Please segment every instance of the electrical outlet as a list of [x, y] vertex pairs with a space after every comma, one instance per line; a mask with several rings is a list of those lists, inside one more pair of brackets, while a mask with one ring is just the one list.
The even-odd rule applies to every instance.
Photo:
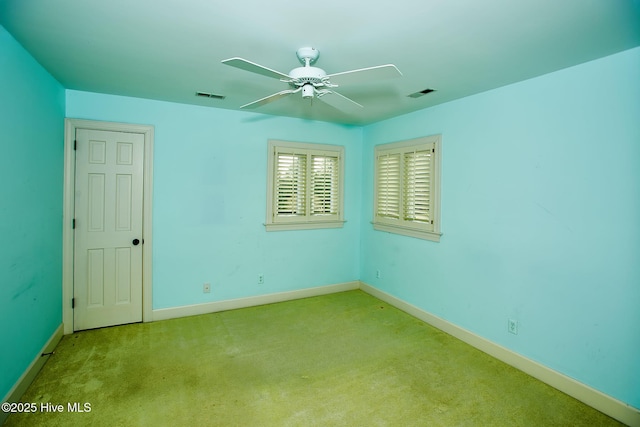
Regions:
[[512, 334], [517, 335], [518, 333], [518, 324], [517, 320], [512, 319], [508, 319], [508, 332]]
[[264, 276], [263, 274], [259, 274], [258, 277], [258, 284], [264, 284]]
[[381, 272], [380, 270], [376, 270], [376, 278], [379, 279], [381, 278]]
[[204, 283], [203, 286], [203, 293], [210, 293], [211, 291], [211, 287], [210, 283]]

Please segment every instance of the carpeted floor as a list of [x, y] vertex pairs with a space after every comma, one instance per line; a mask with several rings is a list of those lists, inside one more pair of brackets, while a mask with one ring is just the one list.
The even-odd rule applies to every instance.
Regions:
[[[165, 321], [86, 331], [65, 336], [23, 398], [23, 402], [63, 404], [63, 413], [11, 414], [5, 426], [346, 426], [602, 426], [621, 425], [613, 419], [359, 290], [283, 303]], [[91, 411], [69, 413], [68, 403], [83, 409], [88, 402]]]

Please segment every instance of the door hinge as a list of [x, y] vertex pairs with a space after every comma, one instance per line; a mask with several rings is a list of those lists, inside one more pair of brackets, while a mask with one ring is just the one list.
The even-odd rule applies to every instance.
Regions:
[[74, 151], [77, 150], [77, 140], [74, 140], [74, 149], [73, 147]]
[[75, 229], [76, 227], [76, 221], [75, 217], [72, 221], [72, 229]]
[[75, 309], [75, 298], [72, 298], [71, 305], [72, 310], [74, 307]]

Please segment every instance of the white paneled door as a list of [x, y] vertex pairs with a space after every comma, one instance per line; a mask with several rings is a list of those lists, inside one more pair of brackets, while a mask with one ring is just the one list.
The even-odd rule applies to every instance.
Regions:
[[76, 129], [76, 140], [74, 286], [74, 331], [142, 321], [143, 190], [144, 134], [80, 129]]

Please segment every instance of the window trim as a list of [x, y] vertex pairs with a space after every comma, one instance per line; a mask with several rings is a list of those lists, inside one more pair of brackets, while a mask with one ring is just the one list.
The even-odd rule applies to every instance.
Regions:
[[[336, 145], [298, 142], [278, 140], [268, 140], [268, 145], [266, 215], [265, 227], [267, 231], [279, 231], [294, 230], [339, 228], [343, 227], [344, 222], [344, 167], [345, 147]], [[333, 215], [328, 219], [322, 218], [322, 215], [314, 218], [307, 214], [304, 218], [298, 217], [276, 217], [275, 212], [276, 197], [275, 180], [276, 156], [278, 152], [290, 150], [299, 151], [294, 154], [307, 154], [310, 160], [312, 155], [338, 156], [338, 215]], [[310, 204], [311, 192], [307, 192], [305, 203]], [[311, 166], [309, 160], [308, 163], [308, 170]], [[310, 179], [308, 178], [308, 185], [310, 186]]]
[[[441, 135], [433, 135], [390, 143], [375, 145], [374, 150], [373, 218], [372, 223], [375, 230], [383, 231], [431, 241], [439, 242], [442, 235], [440, 228], [441, 223], [440, 206], [441, 180]], [[401, 153], [400, 163], [403, 163], [404, 154], [413, 151], [425, 151], [431, 144], [434, 152], [431, 177], [432, 183], [431, 187], [430, 210], [433, 220], [433, 230], [427, 230], [423, 224], [416, 223], [402, 219], [402, 211], [399, 219], [388, 218], [378, 216], [378, 200], [379, 196], [378, 187], [378, 159], [379, 155]], [[403, 210], [402, 201], [405, 184], [401, 176], [399, 190], [399, 209]]]

